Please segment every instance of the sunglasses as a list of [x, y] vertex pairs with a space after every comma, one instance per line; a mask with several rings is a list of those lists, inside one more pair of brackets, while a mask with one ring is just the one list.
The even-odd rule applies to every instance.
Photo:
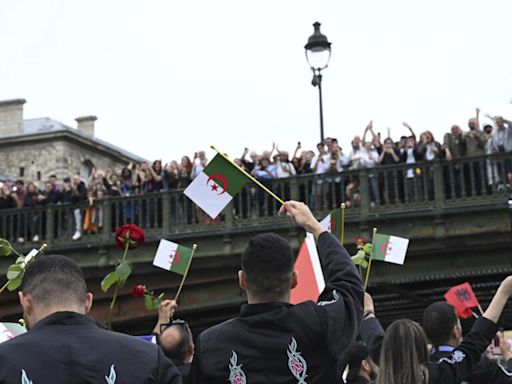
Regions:
[[177, 325], [186, 327], [188, 330], [188, 325], [186, 322], [186, 321], [180, 319], [176, 319], [167, 323], [161, 324], [160, 327], [160, 334], [161, 334], [168, 328], [174, 325]]

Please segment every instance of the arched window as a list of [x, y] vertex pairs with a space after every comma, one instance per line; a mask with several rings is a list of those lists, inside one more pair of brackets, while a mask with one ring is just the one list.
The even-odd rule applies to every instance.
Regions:
[[90, 176], [92, 169], [94, 166], [94, 164], [89, 160], [87, 159], [83, 161], [80, 168], [80, 176], [82, 180], [87, 181]]

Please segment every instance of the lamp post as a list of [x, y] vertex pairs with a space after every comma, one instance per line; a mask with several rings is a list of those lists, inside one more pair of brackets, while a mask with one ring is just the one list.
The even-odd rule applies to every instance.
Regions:
[[324, 142], [323, 110], [321, 81], [322, 83], [322, 76], [321, 71], [327, 67], [331, 56], [331, 44], [328, 40], [327, 37], [320, 32], [320, 28], [321, 24], [318, 22], [313, 23], [314, 32], [308, 39], [308, 41], [304, 48], [305, 48], [306, 57], [309, 65], [313, 73], [312, 85], [319, 88], [319, 93], [320, 126], [320, 134], [321, 142]]

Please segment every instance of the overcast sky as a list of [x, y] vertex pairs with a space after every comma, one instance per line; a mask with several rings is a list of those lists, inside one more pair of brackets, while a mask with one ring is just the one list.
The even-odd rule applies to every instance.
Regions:
[[437, 0], [307, 1], [291, 0], [227, 1], [37, 0], [7, 0], [0, 3], [0, 42], [2, 57], [0, 76], [0, 99], [25, 98], [25, 118], [48, 116], [75, 127], [74, 117], [92, 114], [97, 115], [96, 136], [152, 160], [158, 158], [168, 161], [214, 144], [234, 157], [239, 156], [244, 146], [257, 151], [270, 148], [274, 140], [283, 149], [293, 150], [297, 141], [312, 149], [319, 139], [318, 90], [310, 85], [311, 74], [304, 55], [304, 45], [313, 31], [312, 23], [318, 20], [332, 44], [332, 58], [323, 80], [325, 133], [338, 138], [347, 153], [353, 135], [361, 134], [369, 120], [373, 119], [376, 130], [384, 133], [390, 125], [394, 139], [407, 132], [400, 122], [408, 121], [419, 133], [430, 128], [438, 141], [454, 122], [467, 129], [467, 121], [478, 105], [486, 112], [512, 117], [512, 67], [511, 30], [512, 0]]

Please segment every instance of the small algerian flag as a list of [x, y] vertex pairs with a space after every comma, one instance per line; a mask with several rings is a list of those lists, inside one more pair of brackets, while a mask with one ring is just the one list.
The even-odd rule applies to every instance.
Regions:
[[245, 175], [234, 165], [219, 154], [217, 154], [209, 163], [203, 171], [196, 176], [192, 182], [186, 189], [184, 193], [211, 217], [216, 218], [219, 214], [250, 179]]
[[26, 333], [26, 328], [18, 323], [14, 323], [4, 322], [5, 323], [0, 323], [0, 343], [2, 343], [11, 339], [21, 334]]
[[373, 238], [371, 259], [378, 260], [403, 265], [405, 260], [409, 239], [377, 233]]
[[338, 208], [326, 216], [320, 223], [327, 231], [331, 233], [339, 239], [341, 237], [342, 221], [342, 215], [341, 208]]
[[153, 263], [153, 265], [163, 269], [177, 273], [181, 275], [185, 275], [192, 256], [192, 249], [185, 247], [164, 239], [162, 239], [159, 244]]
[[308, 300], [317, 301], [319, 296], [325, 288], [325, 282], [314, 237], [311, 233], [306, 233], [306, 237], [298, 252], [295, 264], [295, 268], [298, 273], [298, 284], [291, 292], [290, 303], [295, 304]]

